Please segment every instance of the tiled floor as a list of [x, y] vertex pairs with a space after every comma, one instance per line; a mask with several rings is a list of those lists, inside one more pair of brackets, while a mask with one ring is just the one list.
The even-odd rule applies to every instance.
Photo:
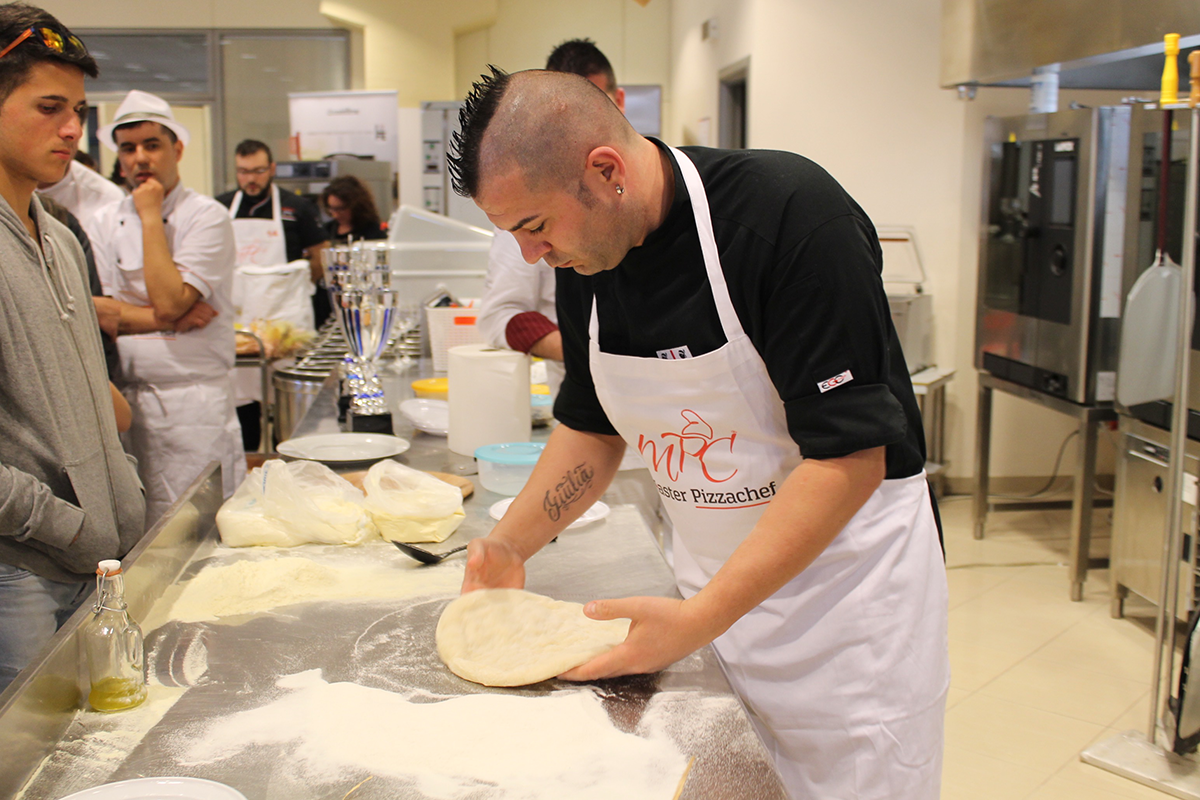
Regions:
[[[1070, 510], [993, 512], [983, 541], [972, 538], [970, 500], [947, 497], [943, 502], [950, 595], [950, 658], [953, 672], [947, 710], [943, 800], [1114, 800], [1125, 798], [1166, 798], [1165, 794], [1081, 762], [1078, 754], [1092, 743], [1129, 729], [1145, 730], [1154, 646], [1154, 608], [1133, 598], [1126, 604], [1126, 619], [1111, 619], [1107, 571], [1090, 572], [1083, 602], [1070, 602], [1066, 563]], [[1092, 555], [1108, 554], [1109, 514], [1097, 511]]]

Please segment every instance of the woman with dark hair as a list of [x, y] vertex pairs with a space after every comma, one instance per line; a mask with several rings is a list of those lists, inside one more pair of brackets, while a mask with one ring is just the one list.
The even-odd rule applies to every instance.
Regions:
[[342, 176], [333, 179], [322, 192], [320, 198], [322, 209], [333, 219], [325, 225], [330, 244], [344, 243], [349, 238], [356, 240], [377, 240], [386, 238], [379, 215], [369, 190], [356, 176]]

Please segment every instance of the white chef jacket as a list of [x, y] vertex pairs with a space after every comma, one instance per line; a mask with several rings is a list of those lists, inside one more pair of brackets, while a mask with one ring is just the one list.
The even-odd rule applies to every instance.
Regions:
[[117, 185], [95, 171], [74, 160], [70, 164], [63, 179], [49, 187], [37, 190], [40, 194], [57, 202], [73, 214], [80, 222], [90, 240], [94, 243], [98, 237], [95, 221], [96, 214], [104, 207], [123, 199], [126, 195]]
[[542, 259], [532, 266], [524, 260], [518, 243], [512, 234], [497, 228], [492, 241], [485, 281], [485, 288], [477, 323], [486, 341], [494, 347], [509, 348], [506, 336], [508, 322], [517, 314], [533, 311], [541, 313], [557, 325], [554, 270]]
[[[554, 270], [543, 259], [532, 265], [525, 262], [515, 236], [496, 227], [489, 253], [489, 260], [480, 312], [476, 323], [487, 342], [497, 348], [511, 349], [506, 336], [506, 329], [511, 319], [518, 314], [533, 311], [540, 313], [557, 325], [555, 281]], [[562, 363], [546, 359], [545, 364], [551, 393], [556, 395], [565, 373]]]
[[[231, 294], [236, 255], [234, 234], [226, 207], [179, 184], [164, 197], [163, 212], [169, 248], [184, 282], [196, 288], [201, 298], [219, 313], [207, 326], [186, 333], [162, 332], [121, 336], [118, 341], [125, 381], [163, 386], [226, 377], [234, 364], [235, 350]], [[98, 233], [92, 244], [104, 293], [132, 305], [150, 306], [142, 263], [142, 227], [131, 196], [103, 208], [95, 216]]]

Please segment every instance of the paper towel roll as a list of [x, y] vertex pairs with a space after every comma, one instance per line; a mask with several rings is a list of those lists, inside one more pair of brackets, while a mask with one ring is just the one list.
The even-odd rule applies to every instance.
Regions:
[[490, 444], [529, 441], [531, 432], [530, 379], [530, 358], [521, 352], [494, 348], [485, 344], [455, 346], [448, 351], [449, 415], [448, 445], [451, 451], [472, 457], [476, 448]]

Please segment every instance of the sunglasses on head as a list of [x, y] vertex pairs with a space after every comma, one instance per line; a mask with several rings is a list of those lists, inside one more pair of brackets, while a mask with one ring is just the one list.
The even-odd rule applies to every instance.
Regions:
[[67, 55], [87, 55], [88, 52], [80, 39], [74, 35], [64, 31], [58, 31], [52, 28], [44, 26], [33, 26], [25, 30], [14, 40], [0, 51], [0, 58], [2, 58], [26, 40], [32, 37], [39, 41], [48, 49], [57, 53]]

